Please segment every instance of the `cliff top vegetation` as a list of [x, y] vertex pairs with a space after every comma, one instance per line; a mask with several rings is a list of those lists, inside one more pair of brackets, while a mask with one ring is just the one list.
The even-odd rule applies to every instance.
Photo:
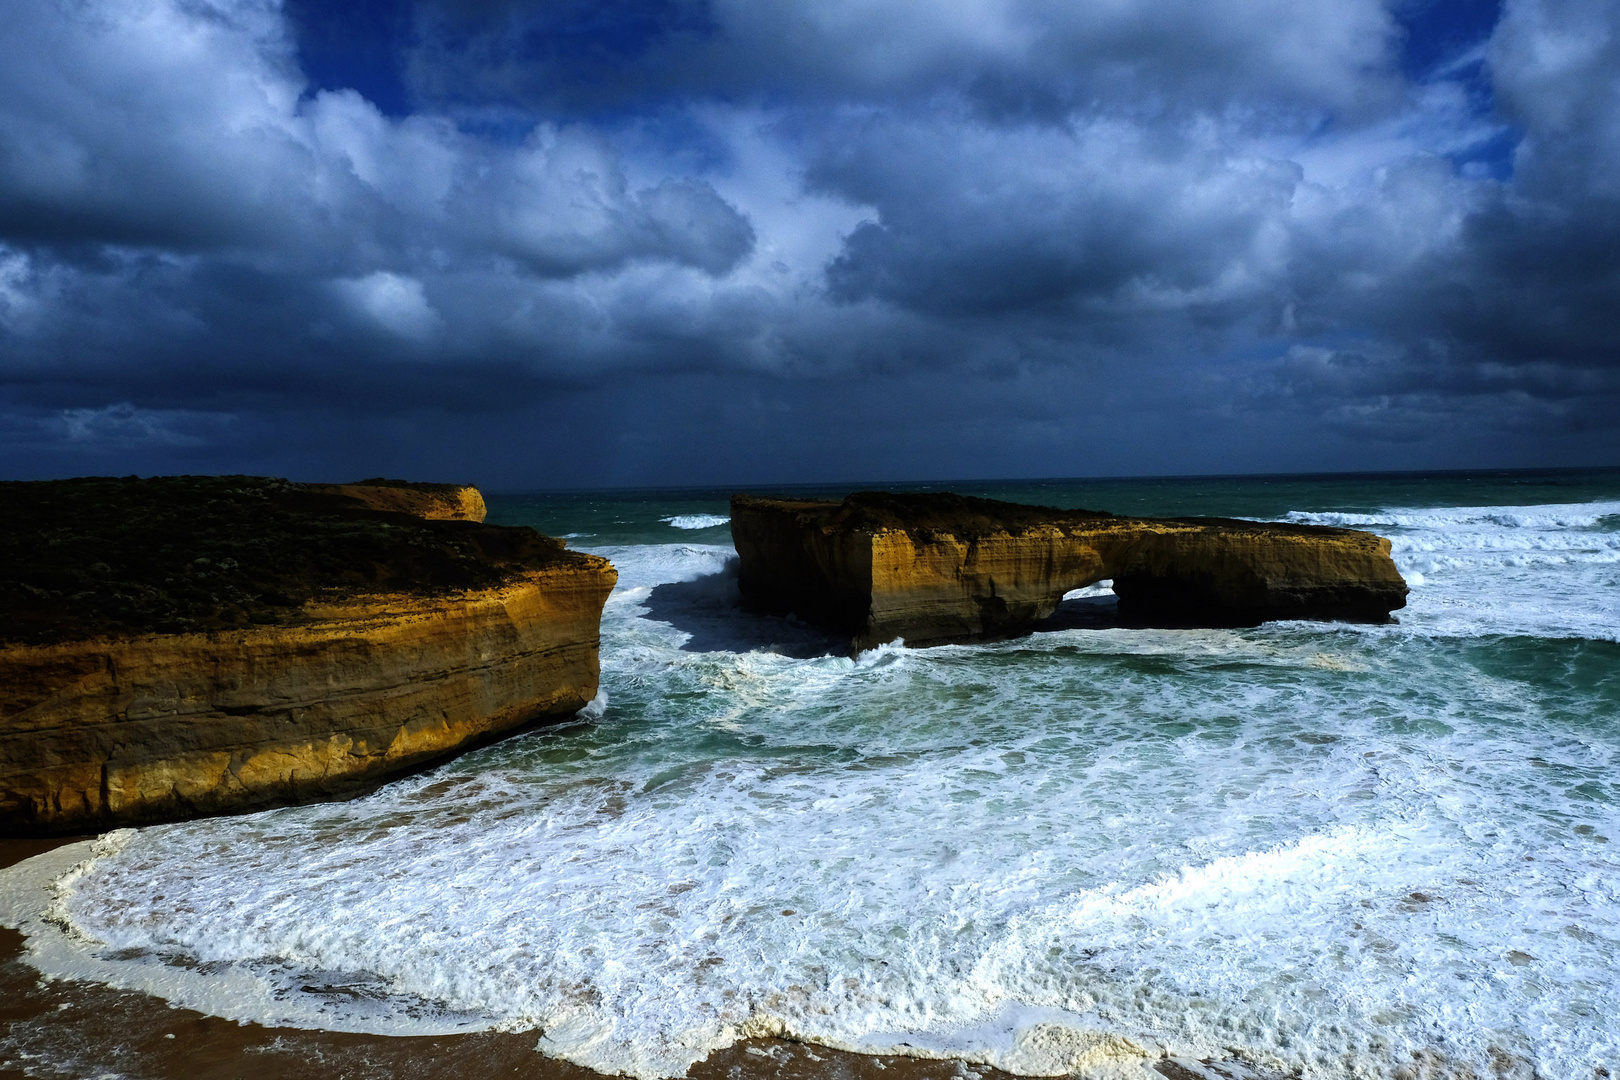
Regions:
[[371, 594], [445, 595], [497, 586], [524, 570], [589, 558], [530, 528], [429, 520], [365, 508], [351, 499], [280, 479], [248, 476], [168, 476], [0, 483], [0, 641], [41, 644], [87, 637], [212, 631], [300, 622], [304, 604]]

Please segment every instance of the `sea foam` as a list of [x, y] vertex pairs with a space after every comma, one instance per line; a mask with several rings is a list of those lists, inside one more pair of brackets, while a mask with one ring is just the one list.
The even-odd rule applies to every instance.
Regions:
[[1285, 520], [1373, 530], [1391, 538], [1393, 558], [1415, 592], [1398, 618], [1404, 631], [1452, 636], [1497, 636], [1570, 637], [1620, 641], [1620, 502], [1602, 501], [1594, 503], [1392, 509], [1353, 513], [1290, 513]]
[[1424, 508], [1393, 508], [1371, 512], [1290, 512], [1284, 519], [1296, 522], [1355, 528], [1452, 529], [1482, 526], [1503, 529], [1561, 530], [1591, 528], [1608, 522], [1610, 528], [1620, 527], [1620, 500], [1572, 504], [1547, 504], [1527, 506], [1491, 506]]
[[668, 516], [660, 519], [676, 529], [695, 530], [710, 528], [728, 524], [730, 520], [729, 516], [708, 514], [689, 514]]

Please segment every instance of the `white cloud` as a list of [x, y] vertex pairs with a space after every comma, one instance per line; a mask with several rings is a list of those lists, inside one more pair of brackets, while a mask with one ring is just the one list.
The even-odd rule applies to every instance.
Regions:
[[368, 318], [381, 328], [398, 337], [424, 343], [442, 328], [443, 321], [427, 299], [422, 282], [413, 278], [386, 271], [378, 271], [362, 277], [339, 280], [333, 286], [339, 295], [355, 312]]

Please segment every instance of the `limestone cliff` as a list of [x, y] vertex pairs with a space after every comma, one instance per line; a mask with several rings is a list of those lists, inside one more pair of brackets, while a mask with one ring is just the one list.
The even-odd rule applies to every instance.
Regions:
[[485, 502], [478, 488], [468, 485], [413, 483], [399, 480], [371, 479], [348, 484], [322, 485], [299, 485], [310, 491], [340, 495], [353, 500], [370, 509], [408, 514], [430, 520], [464, 520], [483, 523], [487, 512]]
[[1391, 559], [1388, 540], [1355, 530], [1219, 519], [1138, 519], [1088, 511], [1026, 506], [947, 494], [901, 495], [874, 492], [852, 495], [841, 503], [734, 496], [731, 527], [740, 560], [739, 583], [746, 601], [765, 610], [792, 611], [850, 637], [856, 649], [899, 638], [918, 645], [1021, 634], [1055, 611], [1065, 592], [1111, 577], [1122, 620], [1142, 624], [1191, 625], [1254, 625], [1270, 619], [1301, 618], [1383, 621], [1405, 603], [1406, 587]]
[[8, 512], [0, 543], [0, 835], [61, 833], [235, 811], [349, 793], [480, 744], [525, 724], [573, 714], [597, 693], [600, 613], [617, 576], [609, 564], [532, 531], [368, 509], [350, 496], [257, 477], [0, 483], [0, 512]]

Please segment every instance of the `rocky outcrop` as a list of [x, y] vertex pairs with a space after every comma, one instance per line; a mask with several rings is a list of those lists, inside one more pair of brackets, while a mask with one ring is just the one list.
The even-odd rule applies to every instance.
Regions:
[[299, 485], [307, 490], [338, 495], [352, 500], [370, 509], [407, 514], [429, 520], [460, 520], [483, 522], [487, 513], [486, 504], [478, 488], [468, 485], [416, 483], [378, 478], [348, 484], [326, 485]]
[[74, 832], [249, 809], [352, 793], [542, 720], [571, 716], [597, 694], [600, 614], [617, 576], [607, 562], [531, 531], [367, 509], [347, 495], [256, 477], [0, 483], [0, 510], [12, 511], [0, 554], [15, 559], [0, 577], [0, 835]]
[[849, 637], [857, 649], [900, 638], [922, 645], [1020, 635], [1054, 612], [1066, 592], [1111, 578], [1122, 621], [1135, 625], [1238, 626], [1285, 618], [1387, 621], [1391, 611], [1404, 606], [1407, 588], [1391, 560], [1389, 540], [1347, 529], [1208, 518], [1140, 519], [1089, 511], [1027, 506], [946, 494], [904, 495], [872, 492], [852, 495], [841, 503], [734, 496], [730, 526], [740, 558], [739, 583], [746, 602], [758, 609], [793, 612]]

